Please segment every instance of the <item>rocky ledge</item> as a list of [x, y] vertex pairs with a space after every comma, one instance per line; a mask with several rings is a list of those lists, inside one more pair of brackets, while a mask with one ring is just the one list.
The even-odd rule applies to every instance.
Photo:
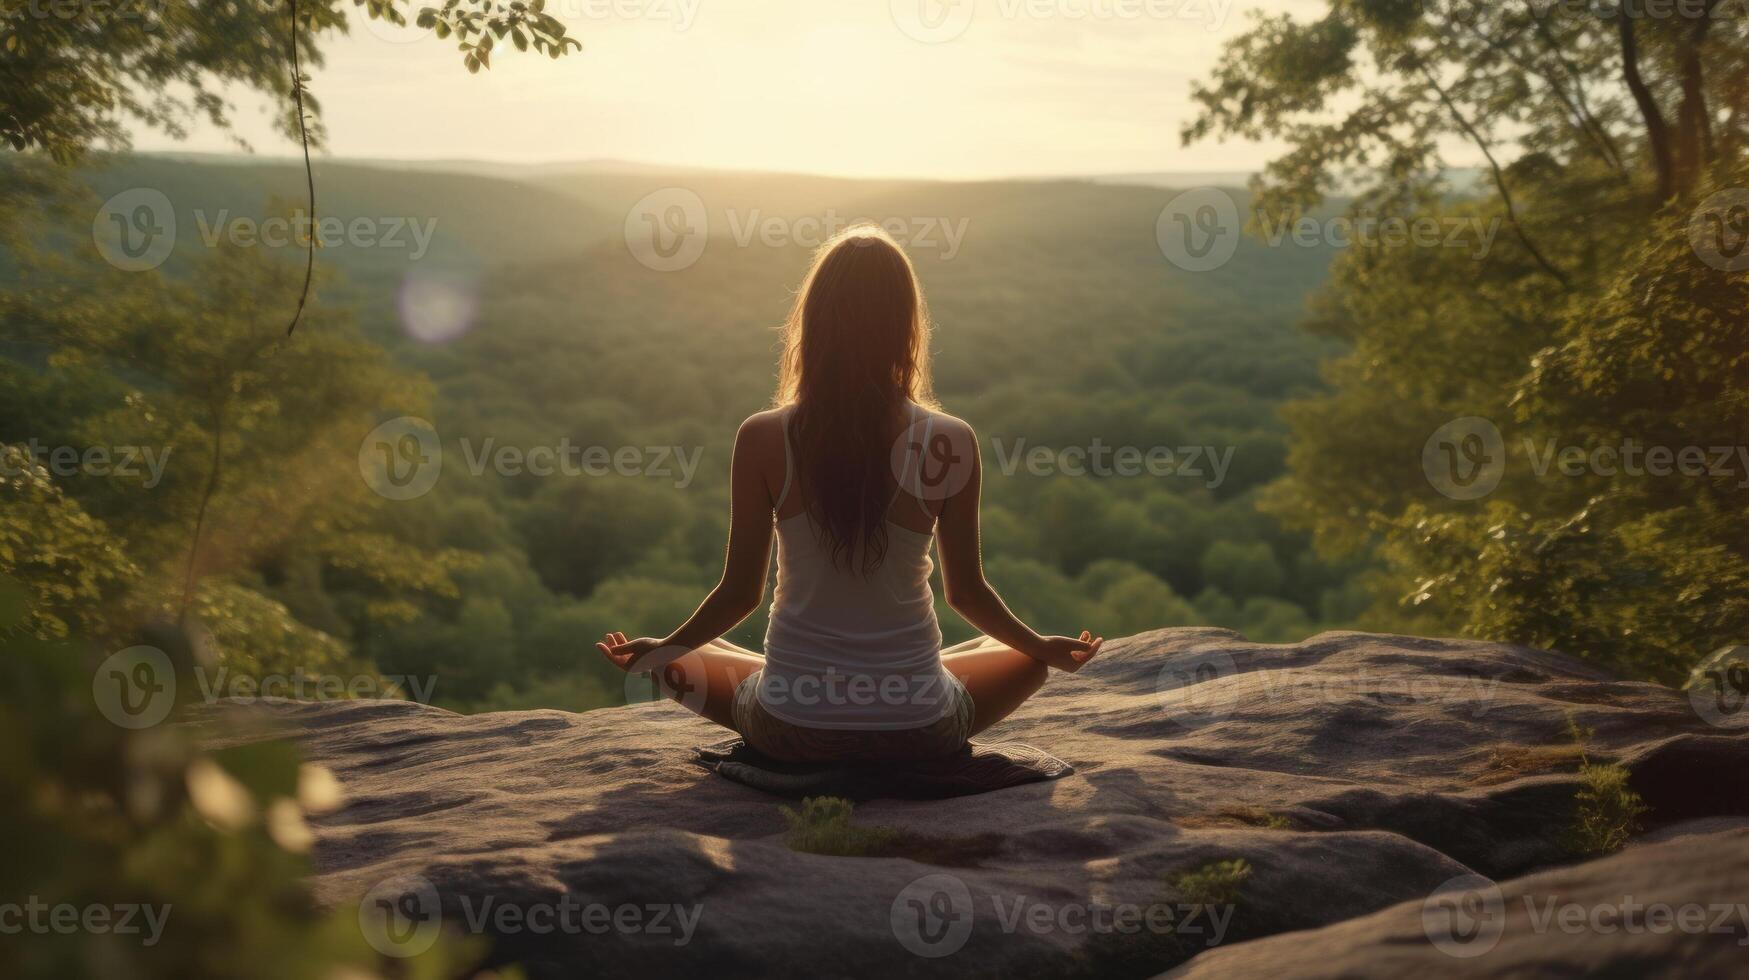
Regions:
[[1259, 645], [1222, 629], [1168, 629], [1116, 641], [1080, 675], [1054, 675], [1040, 695], [987, 737], [1025, 741], [1062, 757], [1077, 770], [1061, 780], [939, 802], [871, 801], [855, 807], [853, 826], [879, 830], [814, 834], [862, 856], [832, 856], [791, 837], [782, 802], [705, 772], [690, 751], [724, 733], [666, 702], [583, 713], [536, 711], [464, 716], [404, 701], [231, 703], [227, 710], [267, 717], [341, 778], [348, 803], [316, 824], [314, 889], [321, 902], [391, 909], [374, 939], [397, 953], [443, 928], [486, 935], [494, 962], [519, 962], [530, 976], [1154, 976], [1400, 976], [1422, 967], [1442, 975], [1730, 975], [1749, 961], [1749, 732], [1671, 688], [1620, 681], [1571, 656], [1484, 642], [1329, 632], [1294, 645]]

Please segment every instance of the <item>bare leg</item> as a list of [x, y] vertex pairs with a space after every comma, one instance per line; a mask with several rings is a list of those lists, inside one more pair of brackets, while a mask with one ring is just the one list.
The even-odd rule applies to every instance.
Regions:
[[941, 653], [944, 657], [981, 648], [997, 642], [986, 636], [981, 635], [972, 639], [942, 649]]
[[660, 691], [663, 695], [715, 723], [733, 731], [733, 704], [736, 689], [745, 678], [764, 667], [764, 658], [719, 638], [685, 655], [657, 671]]
[[982, 732], [1008, 716], [1044, 685], [1048, 670], [1045, 665], [987, 637], [943, 651], [942, 665], [963, 684], [973, 699], [975, 710], [973, 735]]

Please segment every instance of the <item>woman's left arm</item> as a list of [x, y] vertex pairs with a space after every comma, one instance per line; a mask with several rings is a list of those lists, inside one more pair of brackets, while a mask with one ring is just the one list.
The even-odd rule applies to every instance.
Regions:
[[688, 620], [664, 639], [640, 638], [615, 645], [597, 644], [608, 657], [630, 671], [645, 671], [657, 668], [723, 635], [753, 612], [762, 602], [769, 570], [773, 523], [773, 501], [759, 462], [763, 455], [754, 441], [774, 434], [760, 431], [761, 422], [749, 418], [737, 432], [731, 462], [731, 520], [727, 553], [721, 579]]

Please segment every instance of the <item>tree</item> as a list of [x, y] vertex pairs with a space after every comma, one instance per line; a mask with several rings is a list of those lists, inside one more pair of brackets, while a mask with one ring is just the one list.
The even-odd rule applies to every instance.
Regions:
[[[1744, 492], [1725, 481], [1550, 470], [1538, 464], [1540, 445], [1572, 445], [1582, 456], [1632, 440], [1672, 447], [1742, 445], [1743, 300], [1729, 258], [1742, 244], [1742, 201], [1713, 193], [1742, 183], [1749, 96], [1749, 28], [1715, 0], [1653, 8], [1448, 0], [1332, 0], [1319, 20], [1267, 17], [1229, 46], [1213, 78], [1193, 93], [1203, 109], [1183, 135], [1285, 139], [1290, 149], [1255, 181], [1254, 222], [1291, 220], [1342, 188], [1354, 220], [1419, 219], [1450, 229], [1498, 227], [1490, 248], [1354, 246], [1338, 259], [1309, 326], [1350, 348], [1325, 369], [1330, 392], [1290, 404], [1290, 476], [1269, 490], [1267, 508], [1313, 533], [1326, 553], [1383, 555], [1390, 571], [1375, 580], [1384, 604], [1401, 598], [1397, 621], [1567, 649], [1652, 677], [1676, 678], [1685, 662], [1749, 631], [1737, 570], [1748, 556]], [[1502, 429], [1498, 487], [1478, 501], [1443, 496], [1424, 453], [1446, 423], [1477, 416]], [[1458, 144], [1485, 164], [1478, 189], [1452, 180], [1444, 151]]]
[[[348, 32], [353, 15], [405, 25], [411, 4], [393, 0], [262, 0], [225, 0], [213, 3], [47, 4], [30, 0], [0, 0], [0, 138], [17, 151], [40, 149], [62, 164], [76, 160], [94, 145], [126, 146], [128, 121], [182, 135], [197, 116], [220, 128], [230, 128], [224, 86], [238, 86], [277, 97], [285, 108], [281, 123], [286, 133], [297, 138], [304, 129], [304, 110], [319, 111], [297, 64], [321, 65], [320, 38], [330, 31]], [[508, 40], [518, 51], [534, 50], [554, 58], [580, 46], [559, 21], [544, 12], [544, 0], [446, 0], [441, 7], [421, 7], [415, 20], [441, 38], [454, 37], [470, 72], [488, 67], [496, 43]], [[319, 128], [310, 137], [320, 143]]]

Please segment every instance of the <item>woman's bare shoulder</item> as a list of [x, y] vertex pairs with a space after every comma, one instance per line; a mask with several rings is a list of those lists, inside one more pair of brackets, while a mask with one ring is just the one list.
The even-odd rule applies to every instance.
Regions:
[[736, 439], [737, 446], [752, 450], [763, 455], [781, 453], [783, 446], [783, 417], [786, 410], [779, 408], [756, 413], [746, 418], [740, 425]]
[[971, 425], [963, 419], [936, 408], [930, 408], [926, 406], [920, 406], [921, 410], [929, 417], [935, 429], [959, 436], [973, 437], [975, 433]]

